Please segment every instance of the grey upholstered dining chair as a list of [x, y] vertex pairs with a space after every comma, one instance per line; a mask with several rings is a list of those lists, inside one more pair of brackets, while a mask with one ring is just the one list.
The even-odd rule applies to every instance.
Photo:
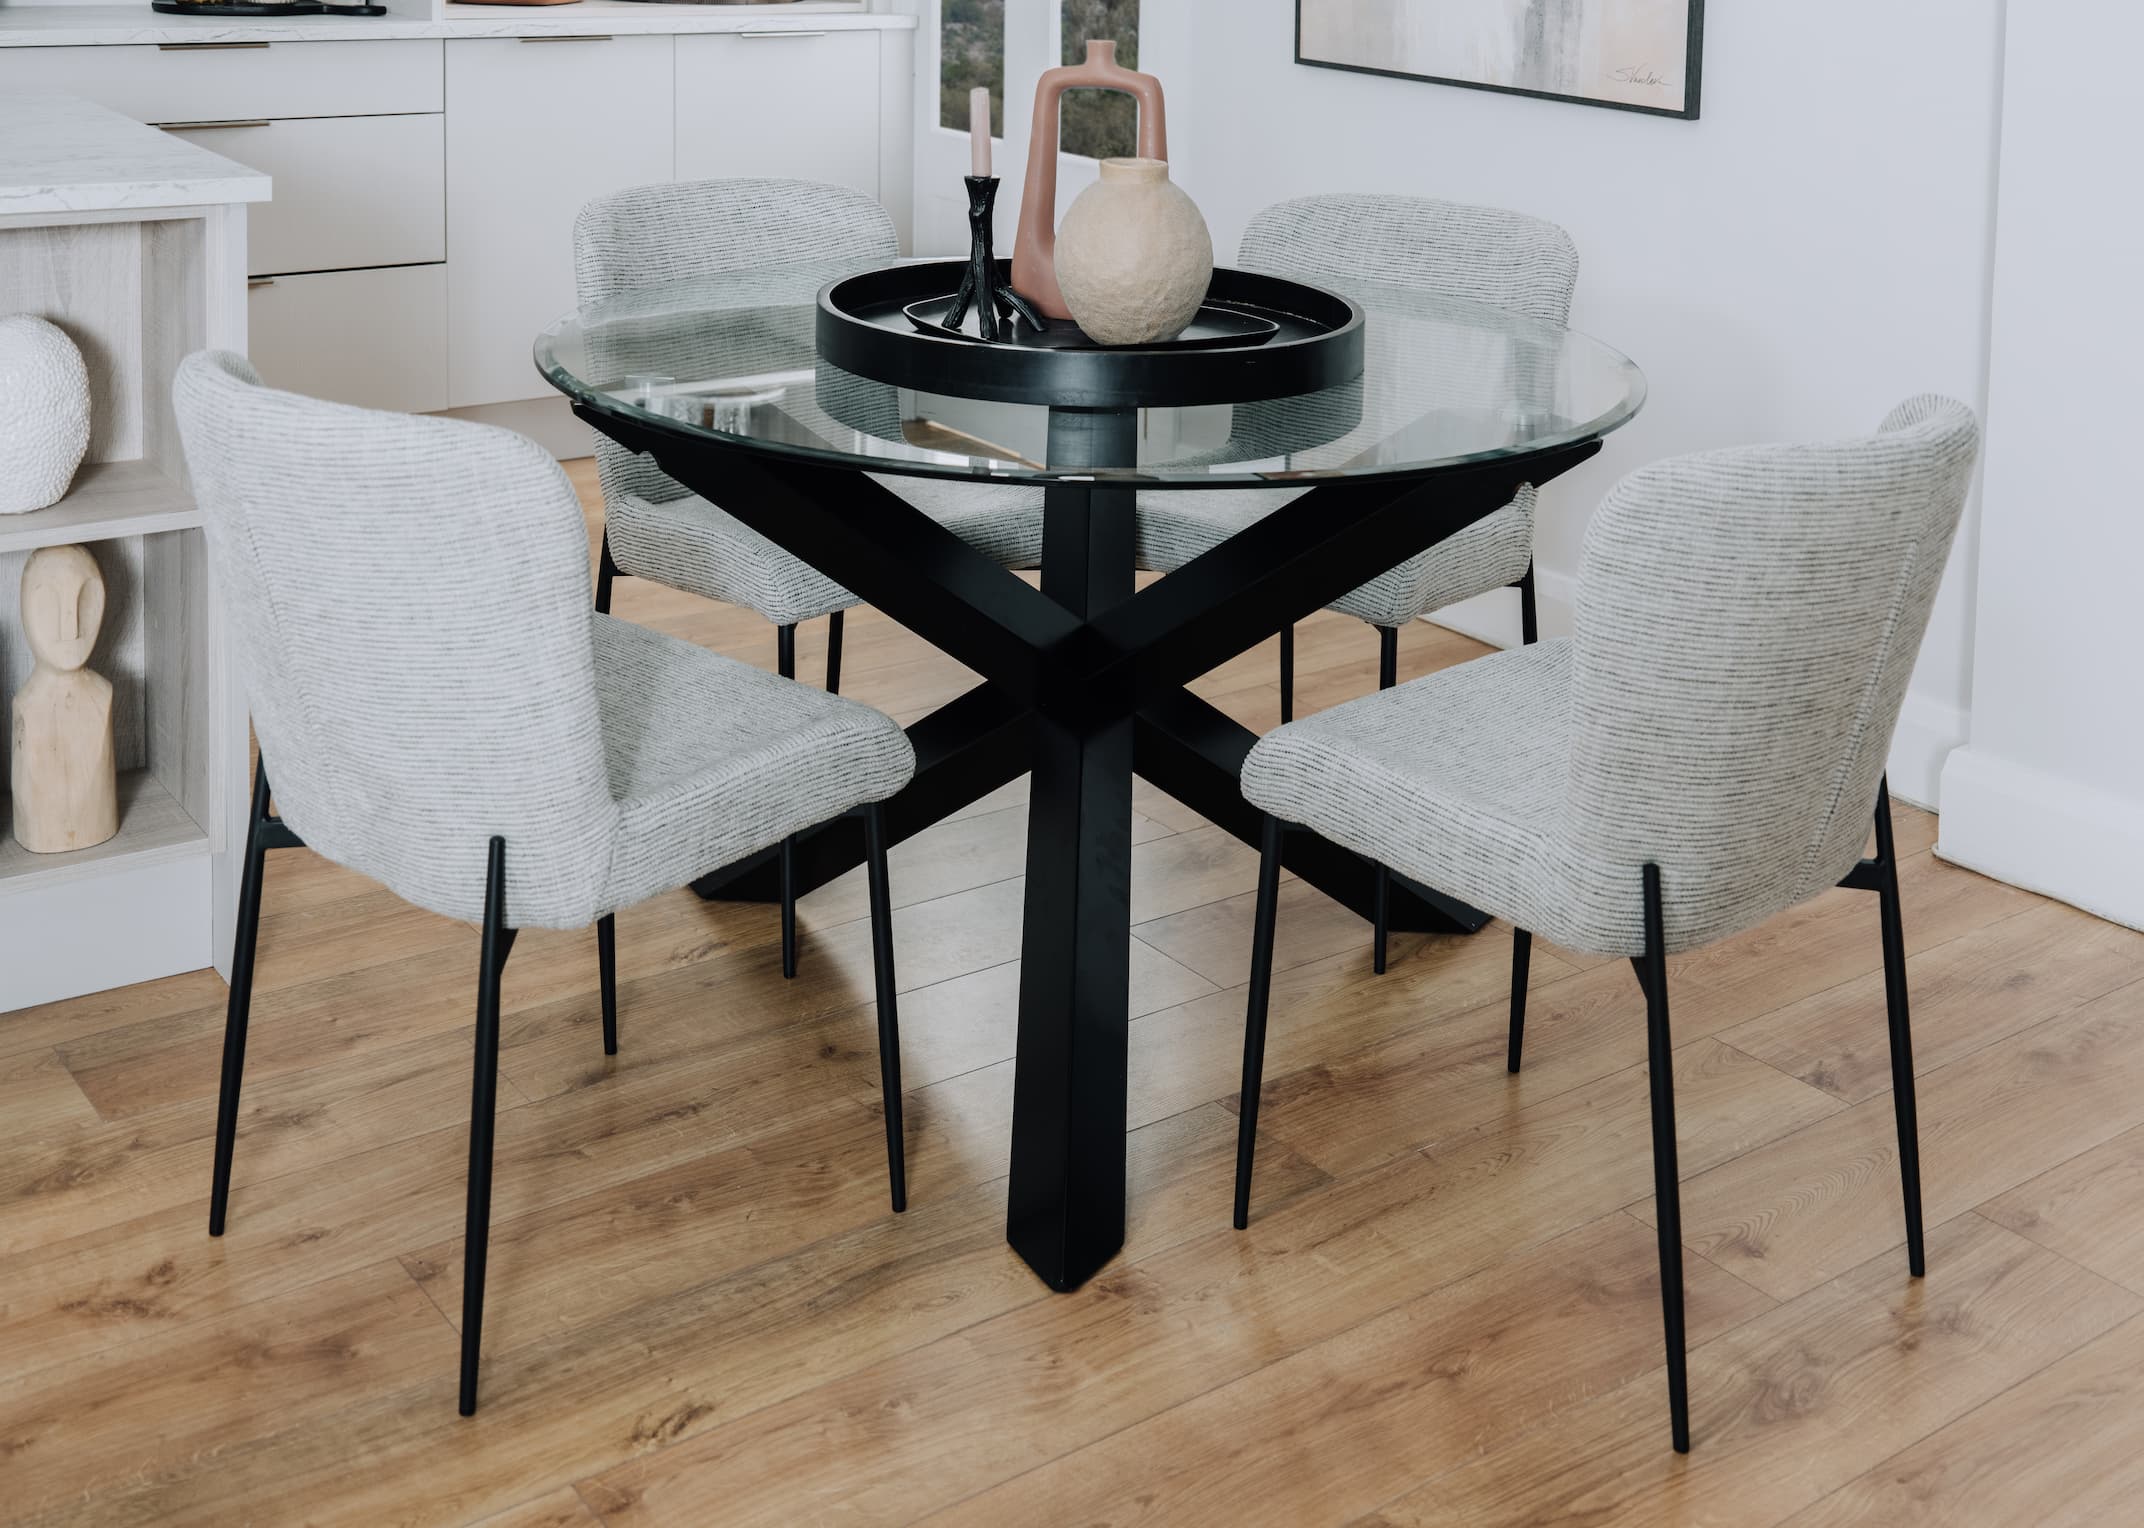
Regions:
[[[1343, 292], [1355, 281], [1416, 288], [1428, 294], [1482, 303], [1561, 325], [1567, 321], [1578, 272], [1578, 250], [1564, 230], [1542, 219], [1503, 210], [1410, 196], [1344, 194], [1307, 197], [1269, 206], [1254, 217], [1241, 240], [1237, 264], [1246, 269], [1293, 276]], [[1532, 567], [1535, 490], [1529, 485], [1509, 505], [1343, 597], [1331, 608], [1367, 621], [1380, 632], [1380, 688], [1396, 682], [1398, 629], [1424, 614], [1493, 590], [1515, 585], [1520, 595], [1523, 639], [1533, 643], [1538, 628]], [[1171, 572], [1294, 497], [1298, 489], [1152, 493], [1139, 499], [1139, 556], [1149, 570]], [[1281, 633], [1282, 722], [1293, 717], [1293, 628]]]
[[915, 758], [903, 732], [881, 713], [590, 610], [586, 594], [586, 529], [576, 495], [556, 463], [532, 442], [495, 427], [358, 410], [268, 389], [237, 355], [201, 352], [180, 365], [174, 398], [260, 746], [234, 950], [216, 1138], [210, 1232], [223, 1234], [234, 1146], [265, 850], [302, 844], [435, 913], [480, 924], [459, 1409], [474, 1411], [487, 1251], [501, 976], [518, 928], [597, 926], [605, 1052], [617, 1052], [614, 913], [853, 809], [864, 817], [892, 1207], [905, 1207], [894, 977], [881, 803], [912, 778]]
[[[1970, 410], [1945, 398], [1919, 397], [1899, 406], [1876, 435], [1832, 444], [1743, 448], [1670, 460], [1633, 472], [1611, 491], [1588, 527], [1573, 637], [1479, 659], [1275, 730], [1252, 748], [1242, 775], [1246, 797], [1266, 813], [1244, 1055], [1234, 1223], [1245, 1227], [1262, 1070], [1283, 824], [1303, 825], [1391, 869], [1508, 919], [1516, 926], [1507, 1064], [1518, 1071], [1531, 934], [1590, 954], [1630, 957], [1647, 1001], [1656, 1201], [1674, 1448], [1689, 1447], [1666, 956], [1720, 940], [1838, 885], [1877, 890], [1910, 1271], [1919, 1277], [1924, 1261], [1904, 949], [1884, 761], [1969, 485], [1979, 435]], [[1860, 859], [1873, 811], [1878, 854]]]
[[[728, 179], [647, 185], [601, 197], [582, 208], [573, 231], [577, 300], [583, 307], [632, 292], [742, 271], [764, 271], [786, 259], [807, 258], [815, 271], [828, 262], [896, 260], [900, 250], [892, 219], [875, 199], [848, 188], [793, 179]], [[597, 577], [596, 610], [609, 611], [613, 578], [620, 573], [754, 610], [778, 627], [777, 669], [785, 677], [795, 678], [797, 624], [829, 615], [826, 688], [838, 692], [844, 612], [857, 598], [803, 562], [665, 475], [654, 463], [597, 434], [595, 452], [605, 503], [605, 524]], [[1038, 567], [1042, 549], [1042, 494], [1030, 488], [873, 475], [875, 480], [1011, 568]], [[785, 872], [782, 892], [784, 973], [793, 977], [796, 967], [795, 899]], [[796, 293], [800, 303], [815, 297], [816, 278]]]

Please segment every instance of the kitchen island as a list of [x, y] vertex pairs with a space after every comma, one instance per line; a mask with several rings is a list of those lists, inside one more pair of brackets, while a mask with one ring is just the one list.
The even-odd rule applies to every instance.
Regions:
[[112, 681], [121, 820], [116, 837], [71, 853], [32, 854], [0, 831], [0, 1011], [228, 962], [241, 856], [248, 765], [245, 707], [208, 574], [201, 517], [192, 499], [169, 400], [173, 372], [182, 356], [205, 346], [245, 350], [247, 210], [269, 200], [270, 177], [78, 97], [58, 93], [0, 90], [0, 313], [34, 313], [60, 326], [83, 352], [90, 379], [92, 427], [88, 458], [57, 505], [0, 519], [0, 687], [12, 692], [26, 672], [26, 645], [14, 593], [24, 560], [40, 546], [86, 544], [106, 579], [108, 607], [92, 667]]

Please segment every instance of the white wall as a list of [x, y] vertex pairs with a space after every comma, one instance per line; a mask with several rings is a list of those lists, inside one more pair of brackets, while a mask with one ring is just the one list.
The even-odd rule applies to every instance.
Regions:
[[[1950, 393], [1984, 410], [1993, 202], [2001, 88], [2002, 0], [1717, 0], [1707, 5], [1703, 119], [1690, 122], [1300, 66], [1292, 62], [1294, 0], [1148, 0], [1143, 18], [1158, 72], [1166, 49], [1173, 172], [1207, 212], [1219, 250], [1231, 251], [1253, 211], [1276, 199], [1330, 189], [1409, 192], [1520, 208], [1556, 220], [1574, 235], [1584, 260], [1573, 324], [1629, 352], [1650, 378], [1651, 402], [1596, 460], [1546, 491], [1538, 546], [1546, 630], [1567, 629], [1567, 599], [1589, 508], [1620, 473], [1662, 455], [1752, 440], [1816, 438], [1869, 431], [1898, 399], [1925, 389]], [[1976, 526], [1967, 519], [1893, 752], [1893, 789], [1906, 799], [1933, 802], [1944, 752], [1964, 738], [1973, 664], [1970, 612]], [[1447, 620], [1495, 640], [1516, 640], [1515, 600], [1496, 594]]]
[[2144, 928], [2144, 604], [2136, 592], [2144, 559], [2144, 498], [2129, 467], [2144, 316], [2144, 214], [2139, 211], [2137, 152], [2141, 130], [2131, 62], [2144, 48], [2144, 7], [2130, 0], [2031, 1], [2010, 6], [2000, 209], [1994, 279], [1992, 374], [1970, 743], [1951, 756], [1943, 778], [1942, 855]]

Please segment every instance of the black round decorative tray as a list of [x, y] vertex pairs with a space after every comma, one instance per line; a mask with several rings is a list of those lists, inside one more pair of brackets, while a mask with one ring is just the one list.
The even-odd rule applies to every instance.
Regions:
[[972, 334], [934, 333], [911, 317], [909, 309], [944, 303], [967, 269], [963, 260], [897, 266], [836, 281], [819, 292], [815, 335], [821, 358], [842, 370], [893, 386], [989, 401], [1085, 408], [1167, 407], [1249, 402], [1317, 391], [1352, 381], [1363, 371], [1363, 310], [1345, 297], [1284, 278], [1217, 267], [1204, 306], [1186, 340], [1145, 347], [1103, 347], [1058, 327], [1039, 337], [1021, 326], [1013, 342], [983, 343]]

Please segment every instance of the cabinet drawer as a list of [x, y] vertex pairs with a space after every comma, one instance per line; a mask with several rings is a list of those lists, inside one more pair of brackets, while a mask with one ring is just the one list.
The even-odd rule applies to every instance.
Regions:
[[847, 186], [875, 197], [879, 194], [879, 35], [872, 31], [768, 31], [678, 36], [677, 40], [677, 175], [680, 180], [737, 177], [793, 177]]
[[282, 277], [254, 284], [249, 291], [249, 353], [256, 367], [270, 386], [366, 407], [421, 413], [446, 408], [446, 266], [427, 265]]
[[171, 130], [178, 136], [274, 177], [273, 199], [251, 207], [248, 224], [248, 272], [260, 275], [443, 261], [446, 255], [443, 115], [419, 115], [292, 119]]
[[442, 42], [435, 39], [397, 39], [374, 42], [295, 42], [0, 49], [0, 89], [67, 90], [149, 123], [399, 113], [435, 113], [443, 110]]
[[552, 39], [455, 39], [448, 44], [447, 65], [454, 105], [447, 122], [448, 197], [452, 227], [450, 332], [451, 404], [457, 408], [546, 396], [551, 392], [535, 369], [530, 352], [537, 333], [576, 307], [571, 233], [580, 208], [597, 196], [632, 186], [671, 180], [672, 173], [672, 38], [666, 34]]

